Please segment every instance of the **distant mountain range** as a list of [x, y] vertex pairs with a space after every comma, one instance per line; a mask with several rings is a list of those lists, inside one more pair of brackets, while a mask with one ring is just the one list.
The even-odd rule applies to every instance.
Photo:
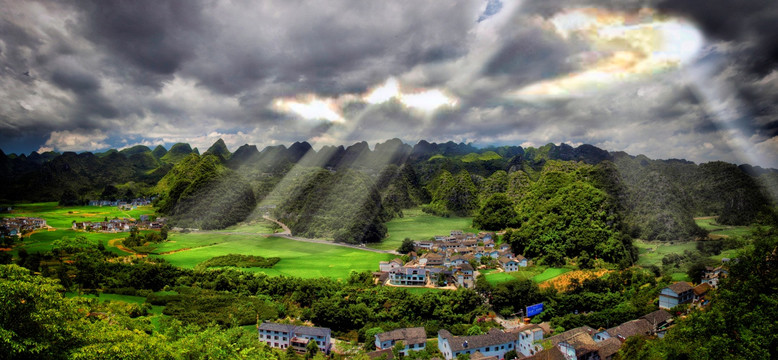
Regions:
[[[326, 207], [327, 198], [299, 197], [316, 191], [349, 191], [337, 186], [337, 182], [354, 181], [353, 187], [365, 191], [378, 191], [370, 198], [381, 199], [378, 208], [370, 207], [371, 221], [385, 221], [403, 208], [423, 205], [435, 199], [430, 187], [443, 172], [456, 175], [466, 171], [473, 180], [477, 199], [466, 212], [475, 214], [495, 188], [486, 188], [486, 179], [503, 170], [512, 181], [538, 182], [549, 170], [566, 172], [564, 163], [580, 163], [596, 167], [610, 179], [610, 193], [619, 203], [629, 233], [634, 237], [660, 239], [687, 238], [698, 232], [692, 216], [719, 215], [722, 223], [741, 224], [757, 221], [766, 208], [774, 206], [778, 187], [778, 170], [719, 162], [699, 164], [677, 159], [653, 160], [641, 155], [634, 156], [621, 152], [610, 152], [591, 145], [572, 146], [550, 144], [536, 148], [513, 146], [479, 148], [463, 143], [431, 143], [423, 140], [412, 146], [395, 138], [378, 144], [371, 150], [366, 141], [347, 146], [326, 146], [316, 151], [306, 142], [266, 147], [260, 151], [255, 145], [243, 145], [231, 153], [221, 138], [201, 155], [188, 144], [178, 143], [169, 148], [140, 146], [98, 153], [51, 152], [22, 155], [0, 153], [0, 201], [7, 203], [26, 201], [57, 201], [65, 197], [82, 201], [111, 196], [148, 195], [171, 191], [170, 184], [185, 178], [162, 180], [178, 165], [180, 169], [175, 174], [190, 174], [206, 158], [215, 157], [214, 174], [193, 185], [186, 178], [187, 201], [183, 202], [203, 211], [204, 204], [197, 205], [192, 194], [206, 192], [191, 186], [216, 186], [215, 179], [230, 179], [241, 182], [241, 189], [251, 188], [255, 199], [240, 206], [245, 210], [258, 202], [277, 203], [282, 216], [312, 217], [317, 208]], [[334, 235], [326, 221], [314, 230], [295, 218], [288, 218], [311, 235]], [[271, 199], [279, 193], [277, 187], [283, 187], [285, 194], [298, 197], [295, 201]], [[225, 226], [239, 219], [209, 222], [213, 226]], [[189, 214], [181, 217], [194, 221], [202, 217]], [[330, 171], [332, 178], [323, 173], [315, 175], [315, 169]], [[170, 206], [166, 211], [174, 211], [177, 197]], [[178, 210], [183, 214], [188, 212], [179, 203]], [[216, 193], [210, 191], [207, 198], [212, 199]], [[247, 216], [247, 211], [241, 211], [239, 217]], [[304, 173], [298, 169], [314, 169]], [[245, 194], [242, 190], [232, 195]]]

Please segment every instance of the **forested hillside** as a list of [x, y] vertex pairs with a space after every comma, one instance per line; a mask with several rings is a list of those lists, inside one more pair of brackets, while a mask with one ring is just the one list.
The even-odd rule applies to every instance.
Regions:
[[186, 158], [182, 160], [164, 177], [159, 182], [155, 190], [161, 195], [156, 203], [158, 213], [162, 215], [168, 215], [171, 223], [176, 226], [207, 229], [214, 229], [227, 227], [245, 219], [254, 209], [256, 205], [256, 200], [249, 184], [240, 176], [223, 165], [220, 155], [206, 154], [202, 156], [191, 154]]
[[[718, 215], [720, 224], [749, 224], [774, 217], [775, 198], [767, 194], [777, 192], [777, 170], [718, 162], [696, 164], [683, 160], [653, 160], [619, 152], [611, 153], [587, 144], [576, 147], [550, 144], [536, 148], [513, 146], [477, 148], [469, 144], [420, 142], [412, 147], [395, 138], [372, 148], [364, 141], [348, 146], [326, 146], [317, 150], [305, 142], [262, 148], [245, 144], [231, 153], [223, 141], [219, 140], [201, 156], [187, 144], [174, 144], [169, 150], [136, 146], [120, 151], [112, 150], [97, 154], [83, 153], [8, 155], [0, 152], [0, 199], [6, 202], [55, 200], [78, 204], [95, 198], [163, 195], [158, 204], [160, 212], [191, 227], [221, 227], [242, 219], [253, 203], [278, 207], [278, 216], [289, 222], [294, 232], [315, 237], [332, 237], [351, 242], [378, 241], [385, 232], [382, 222], [402, 214], [402, 209], [418, 206], [438, 216], [476, 216], [476, 227], [492, 230], [514, 226], [527, 236], [551, 230], [542, 225], [567, 205], [592, 213], [576, 222], [581, 226], [603, 226], [611, 233], [649, 240], [685, 240], [704, 235], [692, 217]], [[225, 218], [212, 215], [233, 207], [240, 208]], [[580, 204], [578, 197], [592, 201]]]

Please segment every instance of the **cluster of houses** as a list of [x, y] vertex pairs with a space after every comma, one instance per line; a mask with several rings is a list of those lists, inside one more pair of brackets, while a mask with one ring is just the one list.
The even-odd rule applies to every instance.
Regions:
[[709, 303], [709, 299], [708, 295], [711, 290], [718, 288], [720, 278], [728, 276], [728, 271], [719, 265], [718, 267], [707, 267], [703, 275], [701, 283], [695, 286], [687, 282], [677, 282], [661, 290], [659, 297], [659, 307], [663, 309], [670, 309], [679, 305], [690, 303], [693, 305], [704, 306]]
[[[594, 329], [585, 325], [554, 335], [549, 323], [537, 324], [529, 324], [516, 328], [504, 330], [493, 328], [484, 334], [467, 336], [455, 336], [445, 329], [438, 331], [438, 349], [446, 360], [452, 360], [463, 354], [469, 355], [471, 359], [482, 359], [495, 360], [504, 359], [506, 353], [514, 350], [519, 359], [597, 360], [609, 360], [616, 354], [627, 339], [633, 336], [662, 336], [673, 321], [672, 315], [665, 310], [659, 310], [608, 329]], [[290, 347], [299, 352], [304, 352], [310, 342], [314, 340], [322, 352], [329, 354], [331, 350], [331, 331], [327, 328], [299, 326], [266, 322], [258, 327], [259, 339], [272, 347], [286, 349]], [[375, 335], [374, 340], [376, 350], [368, 354], [373, 359], [382, 357], [393, 359], [392, 351], [398, 342], [402, 343], [399, 353], [406, 356], [409, 351], [420, 351], [426, 349], [427, 340], [425, 328], [421, 327], [397, 329]]]
[[[611, 328], [598, 330], [585, 326], [569, 330], [559, 334], [550, 336], [552, 332], [548, 323], [538, 324], [529, 324], [516, 328], [504, 330], [492, 328], [486, 334], [467, 336], [455, 336], [445, 329], [438, 331], [438, 349], [446, 360], [454, 359], [463, 354], [469, 355], [471, 359], [503, 359], [507, 352], [515, 351], [519, 359], [600, 360], [610, 360], [619, 350], [623, 342], [631, 336], [646, 336], [663, 334], [672, 322], [672, 315], [664, 310], [658, 310], [636, 320], [632, 320]], [[373, 359], [389, 353], [394, 345], [401, 340], [405, 346], [401, 352], [406, 355], [408, 351], [417, 351], [425, 348], [426, 341], [420, 341], [425, 335], [424, 328], [410, 328], [395, 330], [375, 335], [376, 351], [369, 354]]]
[[97, 222], [72, 222], [72, 229], [74, 230], [93, 231], [115, 233], [116, 232], [128, 232], [134, 227], [140, 230], [149, 229], [161, 229], [166, 223], [166, 218], [157, 218], [153, 221], [151, 221], [149, 215], [140, 215], [139, 219], [137, 220], [125, 218], [119, 219], [112, 219], [107, 221]]
[[45, 219], [33, 217], [15, 217], [11, 218], [2, 218], [0, 221], [0, 237], [12, 237], [19, 236], [24, 233], [30, 232], [47, 226]]
[[[404, 286], [425, 286], [442, 283], [449, 284], [455, 284], [461, 287], [472, 287], [475, 283], [475, 270], [472, 262], [480, 263], [483, 258], [487, 257], [496, 261], [504, 272], [516, 271], [521, 267], [529, 266], [529, 261], [521, 255], [514, 255], [507, 243], [497, 246], [494, 240], [495, 235], [490, 233], [473, 234], [455, 230], [451, 232], [449, 236], [435, 236], [435, 240], [427, 241], [419, 241], [415, 243], [415, 251], [409, 254], [410, 260], [406, 264], [400, 259], [379, 262], [379, 272], [374, 274], [381, 284]], [[422, 253], [419, 257], [417, 252]]]
[[152, 205], [151, 204], [155, 198], [155, 197], [150, 198], [138, 198], [126, 201], [124, 200], [90, 200], [88, 203], [89, 206], [113, 206], [117, 207], [122, 210], [131, 210], [140, 206]]

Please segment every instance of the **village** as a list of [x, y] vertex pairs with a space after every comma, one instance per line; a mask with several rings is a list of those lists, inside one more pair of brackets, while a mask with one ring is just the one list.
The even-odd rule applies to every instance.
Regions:
[[128, 232], [135, 228], [139, 230], [144, 230], [161, 229], [166, 223], [166, 218], [157, 218], [152, 221], [150, 215], [140, 215], [139, 219], [121, 218], [122, 219], [116, 218], [100, 222], [79, 222], [73, 221], [71, 228], [74, 230], [112, 233], [121, 232]]
[[[662, 308], [638, 318], [607, 329], [595, 329], [588, 326], [583, 326], [555, 334], [549, 323], [525, 324], [503, 330], [494, 327], [484, 334], [465, 336], [455, 336], [447, 330], [442, 329], [437, 332], [437, 345], [440, 352], [446, 360], [456, 359], [462, 355], [468, 355], [470, 359], [493, 360], [504, 359], [508, 353], [514, 351], [517, 359], [547, 359], [570, 360], [578, 359], [597, 360], [611, 360], [627, 339], [633, 336], [655, 336], [662, 337], [673, 322], [673, 315]], [[270, 346], [281, 349], [291, 348], [299, 352], [304, 352], [310, 342], [314, 342], [321, 352], [329, 354], [332, 348], [331, 330], [328, 328], [303, 326], [266, 322], [258, 326], [258, 339]], [[425, 350], [427, 345], [426, 331], [422, 326], [413, 328], [402, 328], [374, 335], [375, 350], [367, 354], [371, 359], [393, 359], [395, 354], [405, 356], [411, 351]], [[401, 344], [398, 352], [397, 345]]]
[[470, 288], [474, 287], [478, 268], [498, 267], [505, 272], [517, 271], [521, 267], [532, 265], [530, 261], [521, 255], [514, 255], [507, 243], [497, 246], [495, 242], [496, 234], [483, 232], [478, 234], [470, 233], [454, 230], [447, 236], [440, 235], [429, 241], [421, 241], [415, 242], [415, 251], [410, 252], [407, 256], [408, 261], [399, 258], [389, 261], [383, 261], [379, 263], [379, 271], [373, 274], [377, 283], [389, 286], [406, 286], [454, 288], [459, 287]]
[[[556, 334], [549, 322], [531, 323], [528, 317], [516, 324], [503, 329], [493, 328], [483, 334], [463, 336], [456, 336], [446, 329], [439, 330], [437, 334], [437, 349], [446, 360], [456, 359], [462, 356], [480, 360], [500, 360], [514, 354], [516, 359], [587, 360], [611, 360], [631, 336], [662, 338], [675, 322], [674, 316], [685, 316], [686, 312], [679, 311], [676, 306], [690, 304], [687, 308], [708, 306], [710, 302], [710, 291], [716, 288], [720, 279], [728, 274], [727, 270], [720, 266], [707, 268], [701, 284], [694, 287], [686, 282], [677, 282], [661, 290], [658, 303], [660, 309], [612, 327], [596, 329], [585, 325]], [[333, 346], [330, 328], [314, 327], [265, 322], [258, 326], [258, 339], [271, 347], [305, 352], [312, 342], [322, 353], [329, 354]], [[407, 356], [410, 351], [426, 350], [428, 338], [424, 327], [396, 329], [374, 335], [375, 350], [366, 354], [372, 359], [394, 359], [396, 355]], [[447, 271], [430, 271], [416, 259], [405, 266], [401, 265], [382, 273], [405, 275], [414, 271], [397, 269], [415, 269], [417, 278], [410, 283], [408, 279], [397, 280], [411, 286], [419, 286], [425, 282], [420, 280], [419, 276], [429, 274], [438, 278]], [[452, 265], [449, 274], [456, 274], [469, 267], [461, 265]], [[432, 265], [432, 269], [445, 267], [445, 265]], [[385, 268], [395, 263], [382, 263]], [[487, 235], [479, 238], [486, 243]]]
[[[91, 222], [87, 221], [81, 222], [73, 221], [71, 226], [72, 230], [89, 231], [110, 233], [123, 232], [127, 232], [134, 228], [141, 230], [161, 229], [166, 223], [166, 218], [158, 218], [148, 215], [140, 215], [138, 219], [122, 218], [105, 219], [101, 222]], [[94, 200], [89, 200], [89, 206], [115, 206], [120, 210], [127, 211], [134, 210], [141, 206], [146, 206], [151, 204], [154, 198], [149, 199], [145, 198], [138, 198], [128, 201]]]
[[48, 227], [47, 226], [46, 220], [42, 218], [32, 217], [14, 217], [10, 218], [4, 218], [0, 219], [0, 237], [4, 238], [9, 237], [14, 237], [29, 233], [35, 230]]

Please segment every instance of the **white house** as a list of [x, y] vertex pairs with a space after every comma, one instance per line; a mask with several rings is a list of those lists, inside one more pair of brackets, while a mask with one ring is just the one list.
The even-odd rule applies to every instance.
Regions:
[[455, 358], [460, 354], [467, 354], [472, 355], [479, 351], [485, 357], [495, 356], [499, 359], [504, 358], [505, 353], [515, 349], [516, 337], [514, 334], [507, 333], [497, 329], [491, 328], [487, 334], [468, 336], [453, 336], [448, 330], [440, 330], [438, 333], [438, 348], [446, 360], [451, 360]]
[[519, 264], [516, 260], [509, 258], [503, 257], [499, 259], [499, 262], [505, 272], [513, 272], [518, 270]]
[[299, 326], [266, 322], [260, 325], [258, 329], [259, 335], [259, 340], [264, 342], [270, 346], [276, 348], [285, 349], [291, 346], [298, 352], [304, 352], [309, 342], [315, 341], [321, 351], [326, 354], [329, 354], [331, 347], [331, 332], [329, 328]]
[[661, 290], [659, 297], [659, 309], [670, 309], [680, 304], [691, 302], [694, 295], [693, 288], [688, 282], [678, 282]]

